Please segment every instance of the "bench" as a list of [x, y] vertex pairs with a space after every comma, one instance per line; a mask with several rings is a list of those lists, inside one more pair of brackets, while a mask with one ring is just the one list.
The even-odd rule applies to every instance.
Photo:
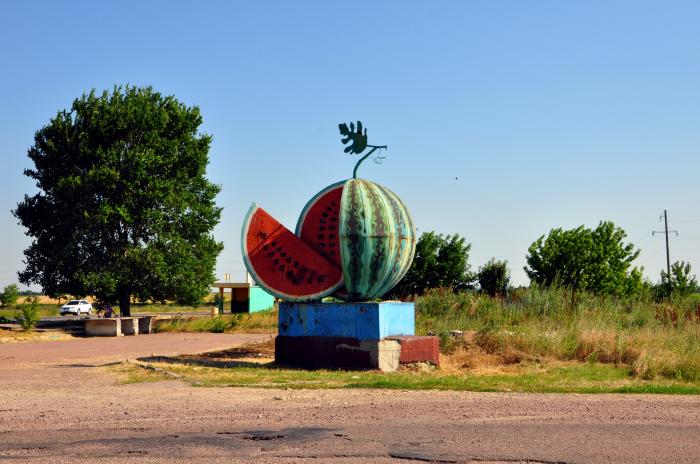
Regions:
[[139, 316], [135, 317], [107, 318], [92, 318], [84, 320], [84, 334], [89, 337], [94, 336], [116, 337], [126, 335], [148, 334], [152, 332], [155, 316]]

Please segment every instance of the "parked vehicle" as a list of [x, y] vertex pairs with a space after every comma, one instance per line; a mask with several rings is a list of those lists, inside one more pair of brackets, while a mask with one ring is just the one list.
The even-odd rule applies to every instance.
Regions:
[[91, 303], [85, 300], [70, 300], [60, 308], [60, 315], [73, 314], [78, 315], [82, 314], [86, 314], [90, 315], [92, 311], [92, 307]]

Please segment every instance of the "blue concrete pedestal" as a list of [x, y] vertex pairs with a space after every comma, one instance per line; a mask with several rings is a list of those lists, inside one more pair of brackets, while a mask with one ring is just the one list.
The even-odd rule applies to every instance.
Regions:
[[370, 302], [350, 303], [303, 303], [281, 302], [279, 306], [278, 336], [276, 340], [276, 363], [302, 367], [337, 367], [370, 368], [391, 371], [397, 369], [401, 355], [401, 344], [390, 337], [411, 336], [415, 335], [415, 315], [413, 303], [393, 302], [374, 303]]

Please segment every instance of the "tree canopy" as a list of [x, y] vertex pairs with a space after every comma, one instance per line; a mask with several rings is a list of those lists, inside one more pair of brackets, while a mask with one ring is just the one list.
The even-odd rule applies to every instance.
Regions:
[[694, 293], [698, 290], [698, 282], [696, 276], [691, 274], [692, 268], [690, 262], [680, 261], [676, 261], [671, 266], [670, 271], [670, 277], [666, 271], [661, 271], [661, 281], [654, 289], [658, 298], [667, 298], [673, 295], [684, 297], [688, 296]]
[[507, 265], [507, 261], [499, 261], [492, 257], [484, 266], [480, 267], [477, 277], [480, 289], [492, 297], [499, 295], [504, 296], [507, 292], [510, 285], [510, 279], [511, 275]]
[[5, 286], [2, 292], [0, 292], [0, 304], [2, 307], [15, 305], [20, 295], [19, 287], [15, 284], [12, 284]]
[[630, 243], [622, 243], [627, 233], [610, 221], [602, 221], [594, 230], [582, 226], [569, 230], [564, 230], [560, 228], [552, 229], [548, 235], [539, 237], [529, 248], [525, 270], [531, 281], [545, 286], [558, 285], [567, 286], [574, 290], [585, 290], [600, 294], [625, 295], [636, 293], [642, 288], [642, 271], [631, 265], [641, 252]]
[[19, 273], [21, 283], [41, 285], [46, 294], [93, 295], [104, 301], [118, 302], [123, 316], [129, 314], [131, 298], [177, 301], [193, 305], [209, 292], [216, 260], [223, 246], [210, 235], [222, 212], [214, 202], [220, 187], [209, 182], [205, 176], [211, 136], [199, 133], [202, 118], [198, 107], [188, 107], [171, 96], [164, 96], [152, 89], [126, 86], [98, 94], [93, 91], [75, 100], [70, 110], [62, 110], [36, 133], [28, 155], [35, 167], [24, 174], [36, 181], [38, 193], [26, 196], [13, 212], [33, 240], [25, 253], [26, 269]]
[[465, 239], [457, 234], [453, 235], [444, 235], [433, 232], [422, 233], [417, 242], [414, 261], [406, 275], [398, 285], [387, 295], [394, 298], [404, 298], [410, 295], [421, 295], [429, 288], [442, 288], [463, 289], [471, 286], [474, 280], [468, 261], [471, 244], [466, 243]]

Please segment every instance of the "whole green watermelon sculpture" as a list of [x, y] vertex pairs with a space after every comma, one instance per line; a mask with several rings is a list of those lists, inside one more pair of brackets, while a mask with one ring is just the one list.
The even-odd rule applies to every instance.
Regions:
[[354, 178], [330, 185], [312, 198], [303, 210], [294, 234], [276, 221], [257, 205], [252, 206], [244, 222], [242, 238], [242, 250], [246, 267], [258, 284], [272, 294], [290, 301], [313, 301], [331, 295], [350, 301], [361, 301], [380, 297], [393, 288], [406, 275], [415, 254], [416, 232], [411, 216], [404, 204], [391, 190], [367, 180]]

